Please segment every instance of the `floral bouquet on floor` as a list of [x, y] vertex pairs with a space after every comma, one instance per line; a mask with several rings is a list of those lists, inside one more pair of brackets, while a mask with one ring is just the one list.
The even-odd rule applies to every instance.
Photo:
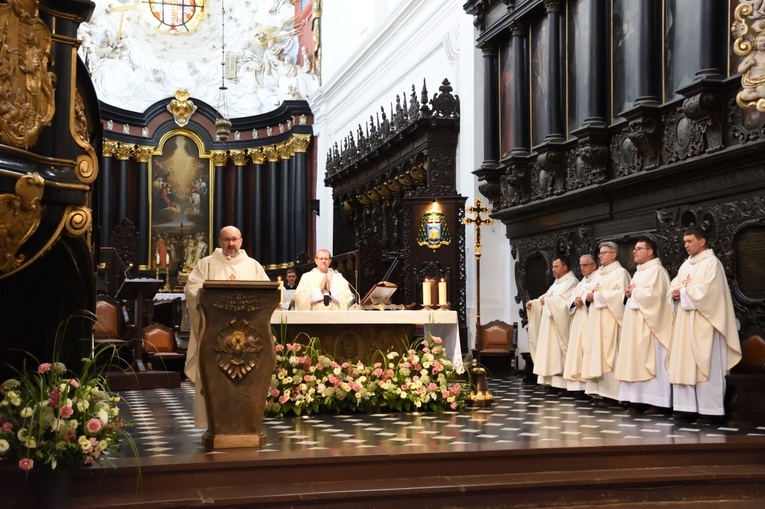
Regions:
[[125, 423], [119, 415], [119, 396], [110, 391], [103, 376], [95, 368], [99, 353], [90, 357], [83, 359], [81, 372], [77, 374], [71, 371], [61, 362], [41, 363], [33, 370], [16, 370], [19, 376], [4, 381], [0, 386], [0, 460], [9, 460], [17, 462], [19, 468], [25, 471], [38, 470], [42, 468], [59, 469], [64, 468], [69, 469], [104, 463], [112, 466], [108, 454], [118, 450], [120, 438], [126, 438], [132, 443], [132, 439], [124, 428]]
[[456, 366], [448, 359], [441, 338], [433, 337], [417, 342], [402, 355], [396, 352], [378, 353], [379, 363], [337, 363], [330, 356], [320, 353], [318, 338], [311, 338], [307, 344], [294, 343], [276, 344], [277, 367], [272, 377], [266, 408], [266, 415], [279, 417], [291, 414], [297, 415], [333, 411], [369, 412], [418, 410], [439, 412], [464, 408], [469, 385], [460, 379], [464, 372], [463, 366]]

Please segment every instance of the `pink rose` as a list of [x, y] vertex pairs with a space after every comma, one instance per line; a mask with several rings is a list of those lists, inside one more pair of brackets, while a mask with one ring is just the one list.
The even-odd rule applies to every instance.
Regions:
[[[21, 469], [26, 471], [31, 470], [34, 466], [34, 460], [33, 460], [29, 458], [22, 458], [19, 462], [18, 464]], [[48, 364], [49, 368], [50, 364]]]
[[281, 352], [284, 351], [284, 346], [280, 344], [276, 344], [278, 345], [275, 345], [275, 349], [277, 352]]
[[96, 433], [100, 430], [102, 426], [100, 420], [93, 418], [88, 421], [86, 427], [88, 432], [92, 434]]
[[272, 389], [271, 392], [271, 397], [275, 397], [274, 398], [279, 396], [279, 390], [277, 389]]
[[71, 406], [65, 406], [60, 409], [60, 416], [64, 418], [68, 418], [72, 416], [73, 412], [73, 410]]
[[7, 421], [3, 423], [2, 428], [3, 431], [11, 431], [13, 428], [13, 424], [9, 421]]
[[284, 404], [288, 401], [288, 397], [283, 395], [279, 397], [279, 402], [280, 404]]
[[71, 379], [69, 382], [72, 387], [78, 388], [80, 384], [79, 383], [76, 379]]
[[437, 389], [437, 385], [435, 383], [431, 382], [428, 386], [428, 389], [432, 391], [435, 391]]
[[39, 365], [38, 369], [38, 373], [45, 373], [51, 370], [51, 364], [49, 363], [43, 363]]
[[441, 338], [439, 337], [434, 337], [436, 336], [432, 337], [433, 342], [437, 344], [441, 344], [443, 342]]

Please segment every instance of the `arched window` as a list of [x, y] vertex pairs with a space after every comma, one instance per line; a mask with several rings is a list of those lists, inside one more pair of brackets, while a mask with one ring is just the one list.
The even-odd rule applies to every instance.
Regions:
[[204, 9], [204, 0], [149, 0], [148, 3], [152, 14], [159, 24], [157, 28], [162, 31], [171, 33], [186, 32], [194, 30], [201, 20]]

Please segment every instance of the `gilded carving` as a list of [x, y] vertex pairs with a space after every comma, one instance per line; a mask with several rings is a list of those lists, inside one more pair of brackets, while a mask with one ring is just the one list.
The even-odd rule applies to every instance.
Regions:
[[91, 225], [91, 214], [89, 209], [85, 207], [77, 207], [69, 211], [65, 219], [65, 227], [68, 235], [75, 237], [82, 235], [88, 231]]
[[751, 106], [755, 106], [758, 111], [765, 112], [765, 26], [762, 22], [760, 13], [754, 13], [753, 4], [741, 2], [735, 10], [734, 14], [735, 20], [731, 28], [731, 32], [735, 39], [734, 46], [734, 51], [738, 56], [745, 57], [738, 67], [738, 72], [742, 74], [741, 80], [742, 90], [736, 95], [736, 103], [743, 109], [747, 109]]
[[77, 157], [75, 165], [75, 173], [78, 179], [84, 183], [89, 184], [93, 182], [97, 176], [98, 173], [97, 166], [93, 158], [86, 154], [82, 154]]
[[294, 148], [295, 152], [301, 153], [305, 153], [307, 150], [307, 148], [310, 143], [312, 136], [307, 134], [297, 134], [293, 135], [292, 139], [294, 143]]
[[240, 382], [258, 364], [260, 353], [264, 347], [262, 337], [250, 323], [240, 317], [236, 317], [222, 330], [217, 334], [214, 349], [217, 354], [216, 360], [221, 369], [235, 382]]
[[17, 251], [32, 235], [40, 225], [42, 210], [41, 201], [44, 189], [44, 180], [38, 173], [20, 176], [15, 186], [15, 193], [0, 194], [0, 273], [8, 272], [17, 268], [24, 262], [25, 258], [23, 254], [16, 256]]
[[76, 136], [80, 139], [82, 143], [89, 145], [90, 143], [88, 119], [86, 114], [84, 101], [83, 100], [82, 95], [79, 90], [75, 90], [74, 101], [75, 99], [74, 108], [74, 128]]
[[228, 158], [228, 153], [225, 151], [212, 151], [211, 156], [213, 163], [213, 165], [217, 167], [221, 167], [225, 166]]
[[190, 94], [187, 90], [182, 89], [175, 91], [174, 98], [165, 108], [173, 115], [174, 120], [178, 126], [183, 127], [187, 125], [191, 116], [197, 111], [197, 106], [189, 99]]
[[35, 144], [39, 138], [42, 128], [50, 123], [55, 113], [53, 82], [56, 75], [47, 71], [51, 48], [51, 35], [46, 26], [38, 17], [37, 2], [14, 0], [9, 3], [0, 3], [0, 38], [2, 42], [0, 49], [0, 92], [3, 98], [0, 102], [0, 142], [16, 147], [27, 149]]
[[265, 160], [265, 155], [264, 150], [260, 147], [253, 147], [255, 148], [248, 149], [248, 153], [252, 160], [253, 164], [260, 165], [264, 164]]
[[245, 166], [247, 158], [247, 155], [244, 150], [230, 150], [230, 156], [236, 166]]
[[228, 298], [215, 302], [214, 306], [219, 309], [236, 312], [245, 312], [243, 311], [253, 312], [269, 307], [257, 298], [251, 296], [245, 293], [236, 292], [226, 296]]

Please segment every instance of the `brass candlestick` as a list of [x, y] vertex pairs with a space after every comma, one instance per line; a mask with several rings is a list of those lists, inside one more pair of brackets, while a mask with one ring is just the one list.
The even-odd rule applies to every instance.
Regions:
[[171, 289], [169, 283], [169, 267], [165, 265], [165, 284], [163, 288], [162, 289], [163, 292], [168, 293], [172, 290]]

